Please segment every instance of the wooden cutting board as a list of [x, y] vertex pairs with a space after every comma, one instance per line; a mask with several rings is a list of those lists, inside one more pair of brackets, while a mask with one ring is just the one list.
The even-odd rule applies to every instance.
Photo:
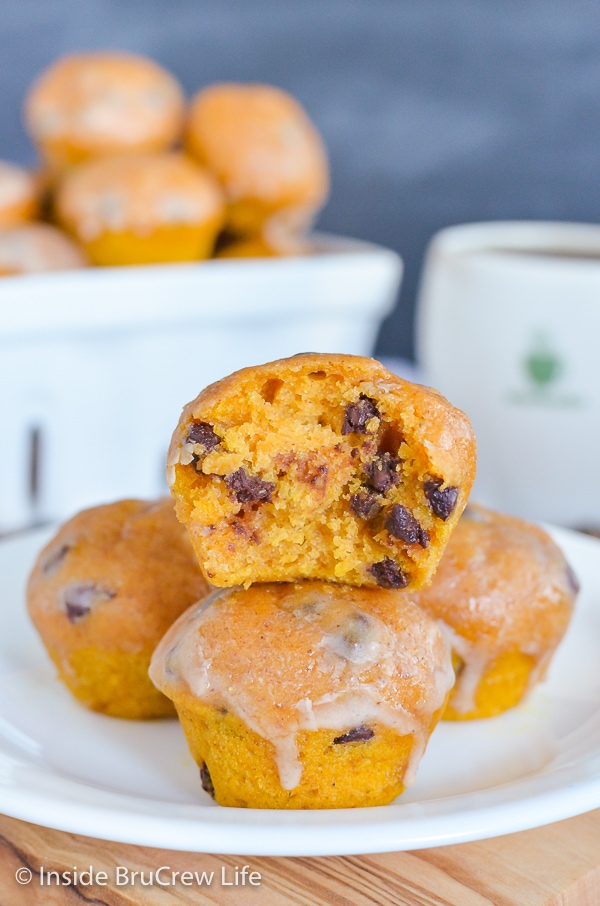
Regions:
[[[97, 840], [60, 832], [0, 816], [0, 906], [103, 906], [190, 906], [216, 906], [421, 906], [600, 906], [600, 809], [587, 814], [538, 829], [484, 841], [412, 852], [329, 858], [276, 858], [208, 855], [152, 849]], [[47, 871], [72, 872], [74, 868], [102, 873], [97, 884], [88, 887], [86, 876], [69, 886], [48, 885]], [[213, 872], [211, 884], [186, 886], [178, 882], [172, 887], [172, 872]], [[143, 886], [133, 872], [144, 872], [145, 881], [163, 865], [159, 878], [166, 885]], [[20, 868], [31, 871], [31, 882], [18, 885], [15, 875]], [[248, 883], [248, 872], [255, 872], [253, 885]], [[116, 884], [118, 866], [124, 884]]]

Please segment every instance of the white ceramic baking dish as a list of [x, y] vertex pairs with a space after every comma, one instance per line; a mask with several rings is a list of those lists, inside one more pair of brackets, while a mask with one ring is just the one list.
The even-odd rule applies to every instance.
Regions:
[[81, 507], [126, 496], [150, 497], [164, 492], [164, 456], [181, 408], [207, 384], [238, 368], [307, 350], [370, 354], [381, 319], [393, 308], [403, 267], [394, 251], [337, 237], [316, 236], [313, 254], [296, 258], [210, 261], [201, 264], [97, 269], [1, 279], [0, 286], [0, 533], [44, 520], [64, 518]]

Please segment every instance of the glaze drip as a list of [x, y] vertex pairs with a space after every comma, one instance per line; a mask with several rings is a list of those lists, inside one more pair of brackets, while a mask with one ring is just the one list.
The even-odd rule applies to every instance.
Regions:
[[403, 785], [412, 783], [430, 731], [433, 716], [442, 706], [454, 679], [447, 646], [439, 628], [414, 605], [393, 592], [328, 586], [324, 583], [308, 582], [294, 584], [254, 586], [247, 591], [237, 589], [217, 592], [204, 607], [189, 610], [168, 633], [153, 658], [151, 675], [156, 685], [175, 699], [183, 693], [215, 708], [223, 707], [238, 716], [249, 729], [271, 742], [282, 788], [290, 791], [300, 784], [303, 769], [297, 742], [298, 732], [329, 729], [337, 736], [359, 726], [385, 727], [414, 739]]

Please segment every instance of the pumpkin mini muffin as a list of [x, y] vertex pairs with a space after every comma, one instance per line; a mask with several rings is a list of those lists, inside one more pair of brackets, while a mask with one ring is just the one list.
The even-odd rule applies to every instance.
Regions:
[[208, 587], [199, 570], [185, 531], [175, 518], [172, 501], [168, 498], [150, 503], [138, 500], [125, 500], [80, 512], [63, 526], [38, 557], [28, 583], [27, 598], [30, 616], [57, 668], [60, 678], [82, 705], [115, 717], [139, 719], [167, 716], [174, 712], [170, 701], [156, 690], [146, 674], [152, 653], [163, 634], [189, 605], [208, 594]]
[[133, 54], [102, 52], [64, 56], [52, 64], [35, 82], [26, 98], [25, 117], [28, 131], [49, 170], [55, 175], [90, 158], [134, 152], [167, 151], [180, 136], [184, 113], [184, 99], [182, 90], [175, 78], [152, 60]]
[[237, 372], [205, 389], [184, 408], [168, 453], [168, 481], [176, 501], [178, 518], [186, 525], [204, 573], [215, 586], [311, 578], [388, 588], [419, 587], [431, 576], [468, 497], [475, 473], [475, 443], [469, 420], [435, 391], [400, 379], [373, 359], [347, 355], [307, 353]]
[[227, 228], [234, 234], [245, 236], [261, 234], [278, 248], [280, 237], [304, 231], [308, 227], [326, 200], [329, 186], [327, 157], [321, 138], [300, 104], [284, 91], [269, 85], [224, 83], [210, 86], [197, 93], [191, 103], [187, 128], [186, 146], [189, 153], [213, 172], [223, 188], [227, 203]]
[[418, 764], [452, 685], [453, 676], [448, 645], [437, 625], [408, 600], [388, 590], [355, 588], [318, 582], [257, 585], [215, 593], [202, 604], [189, 609], [166, 634], [152, 658], [150, 674], [159, 689], [174, 700], [191, 751], [201, 770], [202, 785], [222, 806], [291, 809], [373, 806], [389, 803], [414, 781]]
[[59, 229], [44, 223], [29, 223], [0, 229], [0, 276], [8, 276], [33, 273], [76, 269], [86, 267], [89, 262], [84, 252], [67, 236]]
[[479, 505], [469, 505], [453, 533], [431, 584], [410, 598], [445, 627], [452, 647], [458, 680], [444, 714], [444, 719], [461, 720], [494, 716], [519, 703], [536, 682], [543, 678], [552, 656], [568, 626], [578, 589], [577, 580], [559, 548], [541, 528], [525, 521], [496, 513]]
[[37, 215], [39, 190], [35, 177], [25, 169], [4, 161], [0, 161], [0, 228], [17, 225], [33, 219]]
[[62, 182], [56, 197], [56, 214], [59, 221], [84, 247], [94, 263], [100, 265], [124, 265], [190, 261], [204, 259], [210, 256], [223, 219], [223, 204], [220, 190], [210, 174], [179, 154], [155, 154], [108, 158], [93, 161], [69, 173]]

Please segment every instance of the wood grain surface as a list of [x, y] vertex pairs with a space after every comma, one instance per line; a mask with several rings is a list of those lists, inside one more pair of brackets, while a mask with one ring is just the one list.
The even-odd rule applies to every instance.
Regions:
[[[103, 841], [56, 831], [0, 816], [0, 906], [139, 906], [216, 906], [376, 906], [569, 906], [598, 906], [600, 902], [600, 809], [582, 816], [531, 831], [485, 841], [413, 852], [326, 858], [275, 858], [211, 855], [152, 849]], [[175, 885], [142, 885], [139, 875], [131, 881], [133, 871], [143, 872], [146, 883], [161, 865], [168, 867], [159, 878], [171, 882], [171, 872], [215, 872], [211, 884], [184, 886], [177, 877]], [[48, 871], [72, 872], [74, 868], [107, 873], [107, 885], [39, 883]], [[245, 865], [262, 877], [257, 887], [232, 883]], [[33, 877], [29, 885], [18, 884], [14, 873], [20, 868], [30, 868]], [[128, 884], [116, 885], [116, 866], [122, 866], [121, 879]]]

